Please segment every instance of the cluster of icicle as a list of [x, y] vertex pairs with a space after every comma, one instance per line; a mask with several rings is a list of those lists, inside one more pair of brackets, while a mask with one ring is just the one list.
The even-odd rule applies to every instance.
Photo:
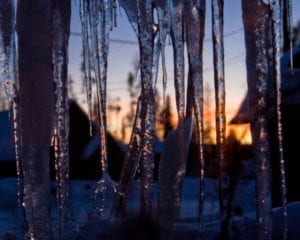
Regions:
[[[128, 150], [119, 182], [115, 185], [116, 195], [115, 201], [111, 212], [110, 218], [113, 222], [123, 216], [126, 206], [128, 190], [140, 164], [142, 177], [141, 194], [141, 214], [148, 216], [152, 214], [152, 188], [154, 161], [154, 91], [157, 81], [157, 75], [160, 56], [162, 60], [163, 78], [163, 93], [165, 93], [167, 82], [165, 55], [165, 43], [168, 35], [171, 39], [174, 57], [174, 81], [178, 119], [178, 128], [167, 136], [159, 165], [158, 196], [158, 206], [157, 215], [165, 230], [166, 237], [172, 235], [176, 227], [181, 201], [181, 197], [188, 147], [190, 140], [194, 117], [197, 133], [198, 149], [201, 163], [199, 209], [200, 232], [202, 232], [204, 171], [203, 118], [203, 61], [202, 56], [205, 25], [205, 13], [206, 5], [205, 0], [186, 1], [182, 0], [119, 0], [119, 4], [123, 7], [134, 30], [139, 40], [141, 91], [136, 112], [136, 117]], [[272, 14], [269, 18], [265, 11], [258, 15], [257, 29], [252, 29], [256, 37], [255, 47], [259, 54], [254, 58], [257, 62], [255, 72], [259, 75], [257, 87], [254, 91], [259, 93], [254, 103], [259, 110], [255, 113], [256, 122], [251, 121], [254, 143], [254, 149], [258, 150], [255, 154], [257, 165], [257, 209], [259, 225], [259, 239], [270, 239], [272, 233], [270, 180], [271, 182], [271, 170], [266, 129], [266, 117], [264, 113], [267, 81], [269, 76], [269, 58], [266, 54], [269, 42], [262, 38], [267, 31], [266, 26], [270, 18], [273, 27], [274, 58], [277, 101], [278, 129], [282, 185], [282, 195], [284, 218], [286, 223], [286, 195], [284, 163], [282, 145], [280, 95], [281, 76], [280, 72], [282, 8], [280, 1], [270, 1], [268, 5], [258, 0], [257, 5], [267, 5]], [[230, 214], [229, 199], [229, 179], [225, 153], [225, 138], [226, 128], [225, 99], [224, 56], [223, 35], [223, 0], [211, 0], [215, 86], [217, 151], [220, 173], [220, 190], [221, 230], [223, 237], [227, 235]], [[103, 69], [99, 79], [97, 92], [100, 118], [100, 135], [105, 131], [105, 113], [105, 92], [109, 25], [106, 16], [110, 16], [110, 23], [115, 2], [107, 1], [100, 1], [100, 5], [108, 6], [104, 12], [98, 11], [103, 16], [96, 20], [100, 16], [92, 12], [91, 7], [94, 2], [81, 0], [81, 15], [83, 31], [83, 43], [88, 94], [88, 103], [90, 104], [91, 92], [90, 79], [92, 66], [99, 66], [99, 70], [95, 69], [95, 76]], [[105, 181], [107, 160], [106, 155], [105, 136], [101, 135], [102, 142], [101, 155], [102, 168], [104, 175], [101, 181]], [[185, 84], [185, 61], [184, 52], [185, 44], [187, 49], [188, 63], [188, 71], [187, 88]], [[91, 54], [98, 50], [105, 49], [101, 56]], [[97, 36], [100, 28], [103, 34], [97, 43]], [[103, 56], [103, 66], [98, 62]], [[255, 84], [249, 82], [249, 88]], [[94, 51], [90, 51], [90, 47], [94, 47]], [[285, 226], [284, 239], [287, 232]], [[289, 18], [291, 12], [289, 6]]]
[[[141, 214], [150, 216], [152, 212], [152, 192], [154, 164], [154, 89], [157, 82], [157, 76], [159, 61], [161, 55], [163, 70], [163, 92], [165, 92], [167, 80], [165, 57], [164, 49], [167, 36], [169, 35], [173, 44], [175, 77], [174, 82], [179, 123], [176, 131], [170, 133], [166, 140], [159, 167], [158, 208], [159, 219], [165, 227], [167, 236], [174, 231], [179, 215], [182, 189], [189, 143], [193, 127], [192, 120], [194, 115], [197, 132], [201, 167], [199, 213], [201, 220], [203, 215], [204, 181], [203, 110], [203, 62], [202, 57], [205, 23], [205, 1], [158, 1], [139, 1], [120, 0], [119, 3], [124, 9], [132, 26], [136, 33], [139, 41], [140, 57], [141, 93], [139, 99], [131, 140], [119, 182], [116, 186], [116, 197], [110, 218], [113, 222], [123, 215], [126, 205], [128, 190], [134, 178], [138, 165], [141, 166], [142, 181], [141, 188]], [[100, 118], [99, 122], [101, 139], [101, 159], [103, 175], [100, 181], [100, 186], [96, 191], [101, 192], [106, 191], [105, 182], [107, 166], [105, 131], [105, 94], [109, 27], [112, 25], [113, 8], [116, 3], [109, 1], [88, 1], [82, 0], [80, 10], [85, 65], [85, 75], [87, 88], [88, 106], [91, 102], [91, 72], [94, 68], [97, 85], [97, 94]], [[212, 8], [214, 12], [213, 17], [214, 54], [216, 81], [217, 110], [218, 152], [222, 170], [225, 168], [225, 97], [224, 70], [223, 29], [223, 4], [219, 1], [212, 1]], [[227, 181], [225, 171], [221, 170], [222, 176], [220, 183], [221, 192], [222, 222], [226, 222], [226, 185]], [[184, 56], [185, 38], [187, 49], [189, 66], [188, 87], [185, 86], [185, 60]], [[156, 10], [158, 22], [154, 23], [154, 7]], [[202, 219], [200, 226], [202, 232]], [[188, 95], [185, 94], [187, 88]]]
[[[154, 111], [154, 89], [156, 84], [160, 55], [162, 60], [163, 76], [163, 93], [166, 89], [167, 79], [165, 57], [165, 43], [168, 35], [171, 39], [174, 57], [174, 81], [178, 119], [178, 128], [167, 136], [160, 161], [158, 187], [158, 218], [164, 230], [162, 238], [168, 240], [174, 233], [179, 217], [182, 190], [188, 149], [193, 127], [196, 129], [201, 167], [200, 178], [199, 216], [200, 232], [203, 231], [204, 168], [203, 121], [203, 43], [204, 37], [206, 0], [119, 0], [119, 4], [126, 12], [129, 20], [138, 37], [140, 53], [140, 66], [141, 88], [132, 135], [121, 175], [118, 184], [112, 181], [107, 171], [106, 110], [106, 88], [109, 42], [109, 33], [116, 23], [117, 0], [80, 0], [80, 15], [82, 27], [83, 53], [88, 106], [91, 117], [92, 87], [92, 76], [95, 76], [98, 111], [98, 119], [100, 139], [100, 159], [102, 176], [98, 183], [95, 195], [98, 212], [103, 213], [106, 192], [110, 186], [115, 192], [115, 201], [109, 217], [111, 221], [118, 221], [124, 215], [129, 189], [139, 165], [141, 169], [141, 214], [150, 217], [153, 213], [152, 204], [154, 165]], [[258, 110], [251, 125], [257, 165], [257, 209], [259, 225], [259, 239], [271, 239], [272, 232], [270, 183], [271, 179], [270, 160], [267, 153], [269, 147], [267, 139], [266, 118], [263, 113], [265, 106], [269, 65], [266, 42], [263, 37], [269, 24], [265, 14], [260, 14], [260, 5], [266, 6], [271, 9], [272, 15], [275, 75], [277, 91], [277, 116], [281, 120], [280, 99], [280, 71], [282, 8], [279, 0], [273, 0], [268, 4], [256, 0], [258, 24], [254, 30], [255, 38], [255, 47], [257, 51], [255, 70], [258, 74], [257, 89], [253, 90], [259, 93], [254, 101]], [[229, 212], [228, 179], [225, 152], [225, 136], [226, 128], [223, 29], [223, 0], [211, 0], [216, 107], [217, 150], [220, 166], [220, 188], [221, 230], [225, 237], [228, 226]], [[61, 24], [61, 12], [54, 14], [53, 69], [53, 75], [55, 83], [56, 107], [56, 126], [57, 160], [58, 200], [61, 218], [59, 224], [63, 229], [64, 208], [67, 196], [68, 145], [67, 140], [68, 131], [67, 106], [65, 98], [65, 84], [62, 80], [63, 69], [66, 62], [63, 52], [66, 45]], [[4, 83], [12, 113], [19, 180], [22, 174], [19, 161], [17, 77], [14, 19], [14, 8], [12, 1], [0, 0], [0, 49], [1, 79]], [[281, 124], [279, 120], [278, 130], [280, 149], [280, 158], [282, 178], [282, 194], [285, 220], [286, 218], [286, 198], [284, 162], [283, 158]], [[184, 52], [185, 46], [187, 50], [188, 68], [187, 86], [185, 86], [185, 61]], [[247, 9], [247, 0], [243, 0], [243, 10]], [[249, 81], [249, 87], [254, 86]]]

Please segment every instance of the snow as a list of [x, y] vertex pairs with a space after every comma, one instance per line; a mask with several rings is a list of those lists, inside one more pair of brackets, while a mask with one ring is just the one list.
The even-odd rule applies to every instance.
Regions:
[[[147, 234], [151, 237], [151, 228], [158, 230], [157, 221], [151, 221], [146, 219], [138, 221], [134, 217], [139, 208], [139, 198], [137, 192], [140, 186], [139, 180], [134, 182], [128, 201], [128, 215], [133, 217], [128, 217], [125, 222], [125, 227], [116, 223], [113, 226], [110, 222], [102, 220], [93, 212], [94, 200], [94, 189], [97, 183], [94, 181], [71, 181], [70, 201], [68, 205], [67, 220], [66, 225], [67, 239], [86, 239], [93, 240], [105, 235], [115, 237], [111, 239], [126, 239], [125, 236], [131, 235], [132, 239], [136, 239], [137, 234]], [[255, 204], [254, 200], [255, 188], [254, 179], [241, 178], [237, 186], [233, 206], [235, 210], [236, 214], [230, 221], [230, 233], [231, 239], [255, 239], [256, 230], [255, 209]], [[22, 239], [25, 229], [24, 219], [22, 215], [22, 211], [18, 208], [16, 192], [16, 178], [5, 178], [0, 180], [0, 239], [16, 239], [14, 238], [8, 238], [8, 235]], [[176, 239], [197, 239], [198, 235], [199, 220], [198, 219], [199, 178], [186, 177], [184, 184], [180, 217], [178, 231], [176, 234]], [[218, 188], [218, 179], [205, 178], [205, 185], [204, 212], [204, 239], [215, 239], [219, 232], [219, 211]], [[288, 239], [299, 239], [300, 235], [300, 202], [296, 202], [288, 205]], [[282, 229], [282, 212], [280, 207], [273, 210], [273, 239], [281, 239]], [[55, 184], [53, 181], [52, 186], [51, 213], [52, 225], [57, 224], [57, 212], [55, 196]], [[113, 198], [112, 191], [107, 195], [107, 205], [105, 209], [105, 215], [108, 216]], [[157, 196], [157, 189], [155, 184], [154, 193], [154, 200]], [[154, 210], [156, 207], [156, 202], [154, 201]], [[242, 208], [242, 213], [238, 210]], [[143, 227], [143, 223], [147, 225]], [[133, 230], [130, 234], [129, 230]]]

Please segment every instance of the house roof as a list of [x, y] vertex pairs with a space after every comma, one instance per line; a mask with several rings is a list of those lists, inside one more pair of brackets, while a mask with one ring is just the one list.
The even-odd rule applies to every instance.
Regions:
[[[281, 59], [281, 64], [282, 80], [281, 84], [282, 98], [282, 104], [287, 105], [300, 105], [300, 45], [297, 45], [293, 50], [293, 71], [291, 68], [290, 56], [290, 52], [286, 52]], [[242, 102], [235, 116], [231, 119], [230, 124], [238, 124], [249, 123], [249, 102], [248, 104], [249, 98], [248, 91]], [[268, 98], [269, 98], [271, 102], [275, 102], [274, 95], [271, 90], [267, 93], [269, 94]]]

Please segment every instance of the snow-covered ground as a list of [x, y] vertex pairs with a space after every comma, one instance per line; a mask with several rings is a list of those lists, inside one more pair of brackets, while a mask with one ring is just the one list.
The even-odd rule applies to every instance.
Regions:
[[[93, 193], [96, 183], [92, 181], [72, 181], [71, 185], [70, 198], [66, 228], [67, 235], [66, 239], [106, 239], [105, 236], [115, 236], [111, 239], [130, 239], [141, 239], [140, 235], [137, 236], [138, 232], [146, 232], [149, 239], [156, 239], [155, 230], [155, 222], [137, 222], [130, 220], [126, 230], [119, 226], [112, 226], [108, 223], [92, 216], [91, 211], [93, 208]], [[231, 225], [231, 239], [255, 239], [255, 216], [254, 183], [253, 179], [245, 179], [240, 180], [236, 188], [236, 193], [233, 203], [233, 207], [236, 211], [236, 215], [232, 218]], [[25, 229], [25, 225], [21, 210], [18, 206], [16, 194], [16, 178], [0, 179], [0, 233], [1, 239], [17, 239], [22, 239]], [[177, 239], [198, 239], [198, 210], [199, 179], [188, 177], [185, 180], [181, 213], [181, 217], [177, 235]], [[205, 179], [204, 228], [204, 239], [214, 239], [218, 236], [219, 227], [218, 214], [219, 210], [218, 201], [218, 180], [214, 179]], [[289, 205], [289, 239], [300, 239], [300, 203], [294, 203]], [[139, 198], [137, 192], [139, 188], [139, 184], [137, 181], [132, 190], [128, 205], [128, 212], [133, 213], [138, 209]], [[280, 209], [274, 209], [274, 239], [281, 239], [281, 220]], [[51, 216], [53, 217], [53, 225], [55, 226], [56, 219], [55, 184], [53, 183]], [[107, 197], [107, 205], [105, 211], [105, 216], [108, 216], [113, 199], [113, 193], [109, 193]], [[155, 209], [156, 196], [155, 192], [154, 199], [154, 207]], [[136, 234], [128, 233], [129, 230]], [[120, 234], [122, 231], [126, 235]]]

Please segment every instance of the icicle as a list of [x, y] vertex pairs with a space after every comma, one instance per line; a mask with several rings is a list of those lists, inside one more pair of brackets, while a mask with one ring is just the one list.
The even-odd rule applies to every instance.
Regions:
[[64, 227], [65, 207], [68, 196], [68, 186], [67, 188], [68, 173], [68, 127], [66, 123], [67, 119], [68, 110], [65, 96], [63, 80], [62, 79], [62, 67], [64, 64], [64, 60], [61, 52], [54, 52], [54, 54], [58, 54], [53, 58], [54, 72], [54, 81], [56, 85], [55, 96], [56, 94], [56, 102], [55, 107], [56, 119], [57, 143], [58, 141], [56, 152], [56, 168], [57, 194], [57, 198], [59, 213], [59, 231], [62, 231]]
[[223, 0], [212, 0], [212, 28], [213, 40], [214, 62], [215, 95], [216, 97], [216, 116], [217, 152], [217, 156], [219, 163], [219, 173], [220, 181], [219, 185], [220, 203], [221, 233], [222, 232], [222, 237], [226, 238], [228, 234], [229, 214], [229, 177], [227, 171], [227, 161], [225, 155], [226, 122], [225, 107], [225, 86], [224, 63], [224, 51], [223, 16], [223, 12], [224, 4]]
[[[49, 213], [50, 201], [50, 161], [49, 150], [51, 143], [51, 137], [53, 133], [54, 119], [54, 93], [50, 90], [54, 87], [52, 71], [52, 20], [51, 3], [47, 1], [40, 5], [36, 2], [18, 1], [17, 16], [16, 20], [18, 41], [18, 69], [19, 85], [20, 129], [22, 167], [24, 179], [24, 193], [23, 204], [26, 216], [27, 229], [28, 231], [25, 238], [34, 239], [53, 239], [51, 221]], [[66, 8], [64, 14], [67, 14]]]
[[185, 100], [184, 77], [184, 46], [183, 23], [183, 0], [175, 0], [170, 2], [169, 1], [170, 20], [171, 28], [170, 33], [172, 41], [173, 47], [174, 56], [175, 86], [176, 102], [179, 122], [183, 119], [185, 115]]
[[97, 185], [95, 192], [95, 204], [99, 214], [102, 215], [104, 210], [105, 202], [105, 197], [109, 187], [111, 187], [115, 192], [115, 184], [108, 174], [107, 146], [106, 131], [106, 92], [107, 70], [107, 61], [109, 48], [109, 31], [111, 30], [112, 22], [114, 19], [114, 13], [116, 5], [116, 1], [104, 0], [99, 1], [91, 0], [88, 7], [89, 17], [89, 25], [91, 42], [93, 65], [95, 71], [95, 75], [97, 91], [98, 115], [99, 113], [98, 119], [100, 139], [100, 160], [102, 176]]
[[287, 12], [288, 16], [287, 17], [288, 21], [289, 37], [289, 41], [290, 59], [290, 67], [292, 71], [292, 75], [294, 71], [293, 54], [293, 40], [294, 36], [293, 36], [292, 19], [292, 0], [288, 0], [286, 1], [287, 7]]
[[[125, 158], [123, 167], [117, 188], [115, 201], [110, 215], [110, 220], [115, 221], [121, 218], [125, 212], [127, 200], [128, 191], [135, 176], [140, 160], [142, 156], [142, 120], [144, 117], [142, 114], [142, 108], [144, 112], [144, 108], [147, 106], [142, 107], [142, 100], [144, 104], [144, 101], [141, 94], [138, 100], [135, 118], [131, 137], [127, 153]], [[139, 31], [138, 28], [138, 22], [137, 1], [127, 0], [120, 0], [119, 2], [122, 7], [125, 11], [129, 21], [131, 25], [137, 36]], [[140, 76], [140, 70], [136, 73]], [[154, 71], [154, 68], [151, 68], [151, 71]]]
[[23, 200], [23, 184], [20, 153], [19, 125], [18, 120], [19, 122], [18, 96], [17, 89], [17, 82], [16, 51], [15, 36], [14, 38], [15, 30], [14, 26], [15, 24], [15, 18], [13, 1], [9, 0], [5, 1], [1, 1], [0, 6], [0, 53], [1, 57], [0, 61], [1, 69], [1, 81], [3, 81], [11, 112], [12, 113], [13, 133], [15, 148], [16, 165], [17, 173], [17, 186], [18, 202], [21, 207]]
[[[271, 170], [269, 141], [268, 143], [267, 118], [266, 112], [267, 104], [267, 93], [271, 89], [267, 89], [269, 73], [268, 48], [269, 44], [269, 26], [270, 22], [269, 13], [269, 6], [259, 0], [255, 1], [242, 0], [242, 4], [246, 46], [247, 54], [246, 62], [247, 68], [247, 77], [249, 96], [249, 104], [251, 111], [249, 112], [253, 145], [253, 155], [255, 163], [256, 175], [256, 207], [258, 227], [258, 239], [272, 239], [272, 210], [271, 181], [272, 175]], [[255, 13], [255, 18], [253, 17]]]
[[192, 133], [192, 118], [184, 118], [179, 124], [177, 130], [169, 132], [164, 142], [164, 147], [160, 159], [158, 181], [158, 218], [162, 231], [161, 239], [174, 239], [180, 213], [182, 191], [184, 179], [186, 172], [186, 161]]
[[166, 61], [165, 54], [165, 44], [167, 36], [170, 31], [170, 23], [168, 5], [168, 1], [166, 0], [156, 0], [155, 2], [155, 6], [157, 11], [158, 19], [159, 30], [160, 40], [161, 55], [162, 59], [163, 80], [163, 106], [165, 106], [166, 97], [167, 79]]
[[141, 113], [141, 96], [138, 100], [135, 118], [133, 126], [133, 129], [127, 153], [124, 162], [123, 167], [117, 187], [116, 196], [110, 216], [110, 220], [113, 221], [119, 220], [125, 213], [128, 195], [129, 189], [134, 179], [139, 163], [141, 156], [141, 117], [140, 119]]
[[153, 81], [153, 89], [157, 89], [156, 88], [158, 77], [159, 63], [159, 59], [161, 50], [160, 40], [160, 36], [158, 32], [159, 30], [157, 25], [155, 25], [153, 26], [154, 36], [155, 36], [154, 39], [153, 56], [153, 65], [152, 69]]
[[138, 24], [138, 36], [139, 40], [140, 56], [141, 86], [142, 86], [141, 99], [141, 115], [142, 123], [141, 121], [142, 143], [142, 160], [141, 164], [142, 174], [142, 188], [141, 209], [141, 213], [145, 216], [150, 216], [152, 207], [153, 181], [154, 157], [154, 97], [152, 77], [153, 53], [153, 21], [152, 0], [137, 0]]
[[[179, 119], [178, 128], [174, 131], [169, 132], [165, 140], [163, 150], [161, 155], [159, 168], [158, 197], [158, 216], [162, 230], [162, 239], [173, 239], [177, 225], [179, 217], [181, 202], [181, 196], [185, 174], [187, 154], [188, 152], [191, 135], [192, 124], [191, 117], [185, 118], [185, 103], [184, 80], [184, 60], [183, 51], [184, 47], [183, 36], [183, 1], [167, 2], [169, 3], [158, 1], [158, 8], [158, 14], [162, 14], [169, 15], [170, 19], [171, 28], [170, 32], [173, 44], [175, 76], [175, 83], [177, 110]], [[167, 24], [168, 19], [164, 19], [166, 25], [162, 27], [163, 35], [164, 40], [168, 30]], [[163, 7], [166, 12], [160, 12], [163, 11], [159, 7]]]
[[135, 32], [138, 37], [138, 24], [137, 7], [137, 0], [119, 0], [119, 3], [125, 11], [129, 21]]
[[85, 0], [81, 0], [80, 3], [80, 14], [82, 33], [83, 56], [84, 66], [84, 75], [86, 86], [87, 103], [88, 107], [89, 125], [90, 132], [90, 136], [92, 136], [92, 87], [91, 66], [91, 52], [89, 40], [89, 23], [88, 12], [89, 8], [88, 4], [89, 2]]
[[113, 21], [113, 15], [112, 17], [114, 7], [112, 4], [111, 0], [102, 0], [100, 8], [102, 11], [100, 18], [100, 31], [102, 31], [98, 37], [100, 38], [98, 47], [100, 48], [99, 57], [100, 68], [101, 86], [101, 98], [103, 102], [102, 105], [103, 109], [103, 113], [104, 123], [106, 126], [106, 98], [107, 98], [106, 94], [107, 71], [108, 58], [109, 46], [109, 33], [112, 29], [113, 24], [112, 19]]
[[[132, 165], [135, 166], [134, 162], [139, 160], [138, 158], [142, 157], [142, 190], [141, 209], [141, 213], [147, 215], [151, 214], [152, 196], [152, 189], [154, 157], [153, 153], [154, 151], [154, 100], [152, 72], [156, 68], [153, 68], [153, 24], [152, 1], [135, 1], [123, 0], [119, 3], [125, 10], [129, 20], [139, 39], [141, 57], [140, 64], [141, 66], [140, 71], [142, 82], [142, 92], [140, 97], [141, 105], [141, 110], [139, 118], [141, 119], [141, 146], [143, 146], [141, 150], [141, 156], [137, 158], [133, 156], [133, 158], [129, 161], [133, 161]], [[137, 144], [133, 141], [132, 143], [133, 150]], [[126, 170], [131, 168], [125, 168], [123, 171], [126, 177]], [[134, 133], [131, 139], [136, 141]], [[133, 132], [135, 132], [135, 128], [134, 126]], [[134, 170], [131, 174], [135, 174]]]
[[281, 18], [282, 24], [282, 43], [283, 41], [282, 51], [286, 52], [287, 51], [291, 52], [290, 53], [290, 60], [289, 58], [291, 72], [293, 75], [294, 70], [293, 69], [293, 37], [292, 18], [292, 0], [287, 0], [285, 1], [280, 1], [280, 5], [282, 10], [282, 20]]
[[[68, 185], [69, 167], [69, 114], [67, 92], [67, 83], [66, 85], [67, 77], [67, 47], [69, 32], [70, 16], [65, 11], [65, 5], [61, 3], [53, 4], [52, 10], [53, 32], [52, 57], [53, 69], [53, 78], [55, 85], [55, 96], [56, 104], [55, 102], [56, 130], [56, 138], [57, 145], [55, 150], [56, 156], [56, 171], [57, 193], [59, 232], [58, 238], [63, 240], [64, 236], [66, 209], [69, 189]], [[67, 14], [64, 17], [63, 14]]]
[[274, 71], [276, 94], [276, 107], [277, 119], [278, 123], [277, 128], [279, 151], [280, 168], [281, 178], [281, 192], [283, 215], [283, 224], [284, 228], [283, 239], [287, 239], [287, 230], [288, 232], [287, 225], [287, 197], [286, 180], [285, 163], [283, 149], [282, 123], [281, 100], [281, 68], [280, 61], [282, 53], [282, 24], [281, 17], [282, 11], [281, 6], [279, 0], [273, 0], [269, 3], [271, 3], [273, 27], [274, 56], [275, 57], [274, 62], [275, 68], [274, 66], [275, 73]]
[[112, 0], [112, 20], [114, 27], [117, 27], [117, 0]]
[[[203, 218], [204, 186], [204, 139], [203, 132], [204, 134], [203, 119], [203, 51], [203, 46], [205, 30], [205, 9], [206, 5], [205, 0], [201, 0], [203, 1], [198, 1], [197, 5], [191, 3], [187, 5], [186, 14], [186, 20], [185, 27], [186, 33], [187, 49], [189, 64], [188, 93], [187, 114], [188, 118], [192, 113], [192, 108], [194, 105], [194, 109], [196, 121], [197, 138], [198, 150], [200, 158], [201, 167], [200, 174], [200, 186], [199, 209], [199, 216], [200, 232], [202, 235], [203, 229]], [[192, 94], [192, 98], [188, 97]]]

